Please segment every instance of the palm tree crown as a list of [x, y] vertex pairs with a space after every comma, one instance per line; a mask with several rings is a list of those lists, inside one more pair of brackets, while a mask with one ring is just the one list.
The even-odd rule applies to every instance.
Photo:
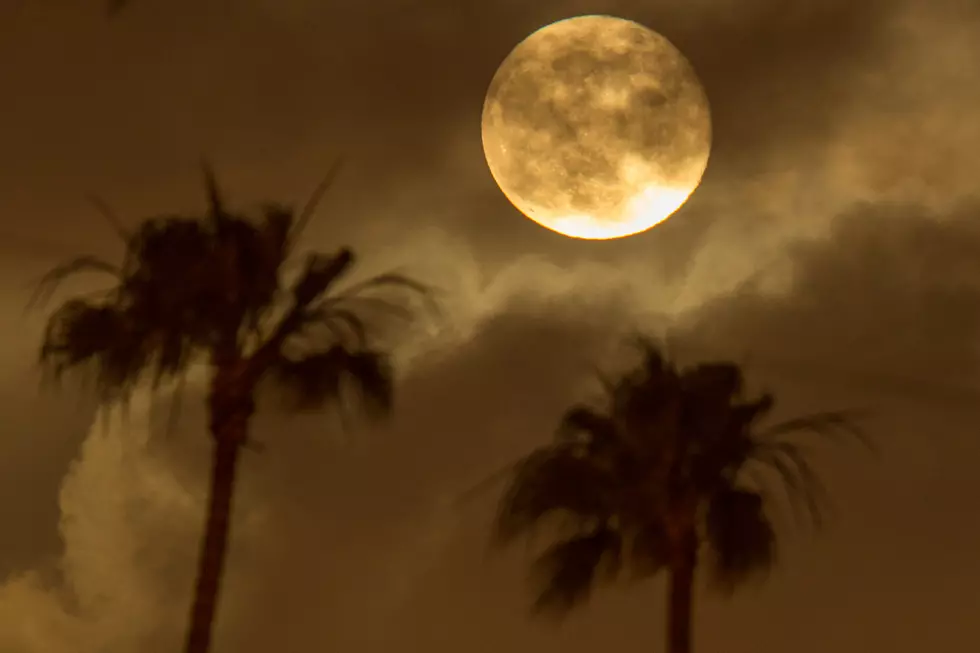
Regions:
[[156, 383], [180, 377], [195, 361], [209, 363], [216, 369], [231, 368], [236, 361], [246, 377], [239, 381], [253, 391], [260, 380], [270, 379], [289, 391], [298, 408], [315, 408], [338, 398], [343, 386], [359, 388], [368, 408], [384, 412], [391, 404], [391, 379], [387, 357], [370, 343], [364, 317], [371, 312], [406, 318], [412, 314], [408, 307], [374, 291], [395, 289], [426, 296], [426, 287], [400, 274], [382, 274], [337, 293], [334, 289], [355, 263], [354, 253], [345, 247], [333, 254], [310, 254], [299, 278], [289, 287], [284, 287], [283, 268], [312, 205], [298, 217], [287, 206], [267, 205], [257, 221], [229, 212], [222, 203], [212, 174], [208, 171], [209, 210], [204, 217], [164, 216], [147, 220], [126, 237], [126, 253], [120, 266], [86, 255], [51, 270], [38, 289], [46, 295], [64, 278], [86, 270], [111, 274], [115, 285], [98, 296], [73, 298], [61, 305], [50, 317], [41, 347], [41, 361], [58, 375], [75, 368], [91, 366], [100, 400], [107, 403], [124, 400], [141, 381], [149, 379]]
[[[776, 536], [770, 509], [775, 492], [781, 491], [818, 522], [821, 488], [799, 442], [785, 436], [807, 431], [820, 434], [857, 433], [847, 413], [822, 413], [766, 427], [760, 425], [775, 404], [770, 394], [751, 399], [744, 396], [742, 371], [733, 363], [712, 363], [681, 369], [667, 362], [655, 346], [644, 339], [642, 363], [618, 380], [604, 383], [604, 402], [598, 407], [579, 405], [567, 411], [553, 441], [520, 461], [501, 503], [494, 530], [498, 543], [506, 543], [544, 524], [553, 527], [551, 543], [535, 561], [541, 582], [535, 608], [563, 614], [586, 599], [599, 579], [611, 579], [627, 568], [634, 577], [647, 577], [665, 569], [673, 576], [692, 571], [699, 559], [709, 563], [715, 586], [728, 592], [755, 574], [769, 570], [776, 558]], [[689, 637], [675, 633], [668, 647], [673, 651], [689, 648]], [[681, 587], [677, 601], [690, 603], [690, 587]], [[675, 624], [681, 631], [689, 625]]]

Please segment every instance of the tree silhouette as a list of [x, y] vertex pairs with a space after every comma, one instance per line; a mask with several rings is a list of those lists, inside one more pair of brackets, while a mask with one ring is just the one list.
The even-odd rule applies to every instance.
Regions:
[[667, 646], [668, 653], [690, 653], [694, 576], [699, 561], [709, 565], [714, 587], [728, 594], [752, 577], [769, 569], [776, 560], [777, 542], [771, 511], [777, 490], [816, 525], [820, 525], [822, 487], [795, 434], [854, 435], [869, 446], [848, 412], [819, 413], [765, 427], [759, 424], [774, 406], [772, 394], [745, 399], [742, 372], [735, 363], [719, 362], [680, 369], [669, 363], [649, 340], [641, 339], [642, 362], [616, 381], [604, 381], [604, 403], [598, 408], [579, 404], [566, 412], [552, 442], [519, 461], [500, 504], [494, 528], [495, 543], [502, 545], [546, 527], [550, 544], [532, 565], [541, 582], [534, 609], [562, 616], [586, 600], [599, 580], [611, 581], [626, 571], [635, 578], [646, 578], [663, 571], [669, 575]]
[[269, 204], [256, 221], [227, 211], [210, 168], [205, 170], [209, 209], [204, 217], [167, 216], [146, 220], [132, 233], [123, 232], [127, 251], [120, 266], [92, 257], [80, 257], [49, 271], [37, 290], [45, 296], [64, 278], [89, 270], [112, 275], [113, 287], [97, 296], [71, 298], [50, 315], [40, 352], [41, 363], [59, 376], [78, 367], [92, 372], [99, 400], [105, 405], [123, 403], [146, 380], [155, 388], [163, 381], [181, 379], [191, 365], [202, 363], [209, 367], [207, 405], [213, 448], [208, 507], [185, 653], [208, 652], [226, 555], [238, 460], [249, 439], [249, 424], [258, 391], [270, 384], [283, 392], [291, 408], [301, 410], [335, 406], [353, 394], [369, 416], [384, 417], [392, 405], [392, 372], [388, 357], [369, 332], [368, 316], [409, 318], [415, 313], [412, 298], [430, 296], [426, 287], [398, 273], [380, 275], [338, 291], [337, 284], [350, 273], [356, 257], [346, 247], [333, 254], [310, 254], [298, 278], [289, 285], [284, 280], [284, 266], [299, 234], [333, 175], [327, 178], [298, 217], [288, 208]]

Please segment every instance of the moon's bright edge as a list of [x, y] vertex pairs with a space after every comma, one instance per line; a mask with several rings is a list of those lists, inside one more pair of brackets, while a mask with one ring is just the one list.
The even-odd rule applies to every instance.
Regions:
[[525, 215], [544, 227], [571, 237], [589, 239], [613, 239], [640, 233], [667, 219], [683, 205], [698, 186], [706, 168], [711, 148], [711, 121], [707, 96], [692, 66], [668, 39], [633, 21], [607, 16], [579, 16], [544, 26], [519, 43], [500, 65], [487, 91], [482, 114], [483, 146], [490, 172], [507, 199]]

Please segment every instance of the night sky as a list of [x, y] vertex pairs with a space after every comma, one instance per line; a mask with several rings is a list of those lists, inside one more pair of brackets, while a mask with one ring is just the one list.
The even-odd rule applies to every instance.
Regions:
[[[444, 313], [401, 338], [398, 406], [391, 426], [343, 433], [329, 416], [259, 415], [254, 435], [267, 449], [246, 455], [214, 653], [428, 651], [435, 653], [657, 651], [663, 640], [662, 583], [606, 589], [562, 625], [529, 619], [524, 551], [493, 554], [487, 542], [495, 492], [457, 501], [465, 489], [547, 439], [564, 407], [589, 395], [594, 367], [611, 365], [623, 335], [636, 328], [667, 338], [682, 361], [724, 355], [744, 364], [753, 386], [778, 393], [782, 415], [829, 408], [864, 408], [881, 453], [830, 447], [816, 459], [834, 501], [827, 529], [814, 537], [787, 524], [779, 569], [730, 601], [704, 594], [696, 606], [695, 647], [706, 652], [777, 653], [969, 651], [980, 647], [980, 523], [977, 519], [980, 403], [980, 176], [980, 4], [961, 0], [636, 0], [617, 2], [393, 0], [140, 0], [113, 22], [105, 19], [101, 0], [30, 0], [0, 0], [0, 295], [4, 308], [0, 329], [0, 652], [9, 653], [162, 653], [176, 650], [186, 621], [209, 455], [199, 381], [191, 380], [176, 429], [166, 430], [169, 395], [134, 404], [128, 423], [98, 421], [91, 401], [78, 386], [41, 390], [35, 359], [44, 313], [24, 311], [31, 285], [45, 268], [77, 252], [119, 256], [121, 245], [83, 197], [98, 192], [131, 224], [148, 215], [202, 207], [200, 157], [210, 158], [234, 203], [246, 209], [265, 199], [302, 202], [339, 154], [349, 162], [306, 235], [309, 249], [355, 246], [368, 273], [398, 267], [439, 287]], [[496, 67], [517, 42], [545, 23], [581, 13], [610, 13], [641, 22], [669, 38], [693, 62], [714, 111], [714, 149], [702, 186], [672, 219], [640, 236], [606, 243], [570, 240], [533, 224], [507, 203], [486, 169], [479, 135], [483, 95]]]

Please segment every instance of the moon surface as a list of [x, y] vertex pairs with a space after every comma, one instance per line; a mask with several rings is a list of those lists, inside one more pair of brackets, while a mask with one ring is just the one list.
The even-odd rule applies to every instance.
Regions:
[[527, 217], [549, 229], [571, 237], [587, 239], [613, 239], [640, 233], [665, 220], [684, 204], [697, 187], [707, 166], [711, 145], [711, 121], [707, 96], [692, 66], [668, 39], [633, 21], [609, 16], [589, 15], [561, 20], [539, 29], [517, 45], [500, 65], [487, 91], [482, 114], [482, 143], [491, 174], [508, 200]]

